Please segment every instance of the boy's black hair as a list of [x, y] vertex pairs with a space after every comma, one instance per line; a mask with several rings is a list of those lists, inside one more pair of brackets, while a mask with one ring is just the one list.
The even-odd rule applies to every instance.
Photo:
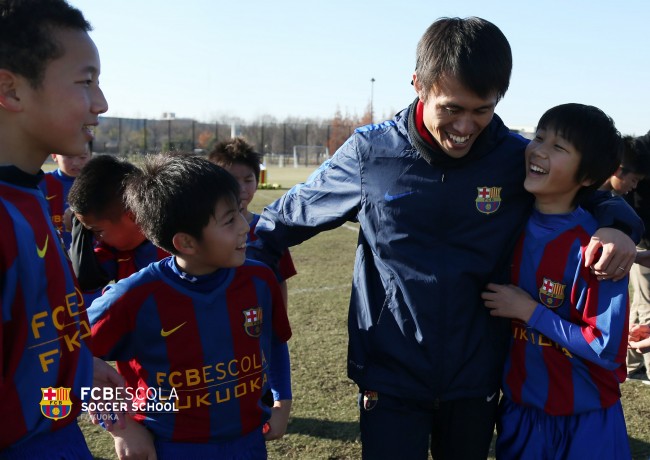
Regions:
[[98, 155], [90, 159], [73, 182], [68, 195], [68, 203], [73, 212], [83, 215], [91, 215], [99, 218], [116, 219], [125, 211], [124, 194], [127, 178], [131, 175], [137, 175], [141, 172], [137, 167], [126, 160], [109, 155]]
[[552, 130], [568, 141], [580, 153], [580, 160], [575, 177], [577, 182], [588, 180], [594, 181], [593, 185], [582, 187], [578, 192], [573, 203], [578, 203], [586, 196], [601, 186], [619, 168], [623, 149], [623, 139], [620, 133], [616, 128], [613, 120], [600, 109], [593, 106], [575, 103], [568, 103], [551, 108], [540, 118], [537, 129]]
[[0, 68], [6, 69], [27, 79], [34, 88], [38, 88], [43, 79], [47, 63], [62, 56], [65, 50], [53, 37], [53, 30], [59, 28], [76, 29], [87, 32], [92, 28], [79, 10], [71, 6], [65, 0], [0, 0]]
[[624, 143], [624, 147], [620, 166], [622, 174], [637, 174], [647, 176], [650, 172], [650, 158], [637, 148], [637, 140], [632, 136], [628, 135], [623, 137]]
[[203, 230], [214, 215], [216, 204], [222, 200], [230, 200], [238, 204], [239, 186], [235, 178], [223, 168], [199, 156], [181, 153], [164, 154], [146, 156], [141, 175], [129, 180], [125, 194], [127, 206], [135, 215], [135, 220], [147, 238], [157, 246], [173, 254], [178, 253], [173, 244], [173, 236], [180, 232], [186, 233], [201, 241]]
[[261, 155], [254, 151], [253, 147], [240, 137], [237, 137], [230, 140], [219, 142], [208, 155], [208, 159], [212, 162], [223, 167], [229, 167], [233, 164], [242, 164], [248, 166], [253, 170], [258, 184], [260, 177], [260, 171]]
[[504, 96], [509, 86], [512, 67], [512, 55], [510, 45], [501, 30], [489, 21], [477, 17], [457, 18], [441, 18], [434, 22], [425, 32], [417, 45], [416, 60], [416, 75], [424, 90], [426, 98], [431, 88], [440, 82], [443, 77], [452, 77], [458, 79], [464, 87], [472, 91], [481, 98], [486, 98], [496, 90], [498, 101]]

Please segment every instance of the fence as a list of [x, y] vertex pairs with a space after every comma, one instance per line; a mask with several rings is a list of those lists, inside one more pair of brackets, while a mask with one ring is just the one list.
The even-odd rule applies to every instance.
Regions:
[[[208, 151], [218, 142], [229, 139], [234, 136], [242, 136], [264, 156], [267, 163], [291, 166], [295, 163], [308, 166], [318, 164], [327, 156], [324, 152], [334, 152], [352, 133], [356, 126], [332, 122], [255, 124], [251, 125], [235, 125], [223, 123], [203, 123], [190, 119], [166, 119], [160, 120], [101, 117], [99, 126], [96, 128], [93, 152], [119, 154], [128, 156], [174, 150], [195, 152]], [[310, 148], [295, 149], [296, 146], [309, 146]]]

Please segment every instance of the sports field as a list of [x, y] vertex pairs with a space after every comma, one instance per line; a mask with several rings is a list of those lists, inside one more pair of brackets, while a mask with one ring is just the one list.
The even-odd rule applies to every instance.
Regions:
[[[286, 436], [281, 440], [268, 443], [270, 459], [332, 460], [360, 458], [356, 402], [356, 386], [346, 378], [347, 322], [347, 310], [357, 232], [355, 224], [347, 224], [343, 227], [322, 234], [290, 250], [299, 274], [289, 280], [289, 312], [293, 333], [290, 345], [294, 398], [292, 414]], [[634, 459], [645, 460], [650, 456], [650, 385], [644, 385], [637, 380], [622, 384], [623, 402]], [[115, 456], [110, 436], [83, 420], [82, 425], [92, 451], [98, 459], [113, 459]], [[269, 168], [267, 181], [280, 184], [284, 189], [305, 179], [311, 171], [304, 168]], [[266, 205], [280, 196], [285, 190], [259, 190], [250, 209], [258, 212]]]

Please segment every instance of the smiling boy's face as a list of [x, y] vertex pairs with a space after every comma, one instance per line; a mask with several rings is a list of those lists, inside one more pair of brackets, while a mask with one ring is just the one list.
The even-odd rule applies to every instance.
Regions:
[[98, 123], [98, 116], [108, 110], [106, 99], [99, 87], [100, 61], [96, 46], [86, 32], [80, 30], [56, 28], [52, 31], [54, 39], [63, 50], [63, 55], [47, 64], [42, 81], [38, 87], [33, 88], [25, 78], [18, 78], [18, 96], [22, 104], [21, 125], [26, 142], [31, 143], [29, 150], [44, 152], [43, 158], [52, 152], [68, 156], [78, 156], [86, 153], [88, 143], [93, 140], [93, 129]]
[[548, 214], [559, 214], [571, 212], [575, 208], [573, 201], [578, 191], [584, 186], [588, 186], [591, 182], [587, 180], [582, 182], [576, 181], [576, 175], [581, 159], [581, 155], [573, 145], [552, 129], [538, 129], [534, 138], [528, 145], [525, 152], [526, 162], [526, 177], [524, 183], [524, 188], [535, 196], [537, 209]]
[[236, 267], [244, 263], [246, 256], [246, 249], [247, 235], [250, 229], [245, 217], [241, 214], [239, 203], [233, 198], [225, 198], [218, 201], [213, 215], [202, 231], [202, 237], [200, 241], [192, 237], [191, 243], [192, 249], [191, 254], [177, 254], [177, 260], [182, 269], [192, 275], [201, 275], [211, 273], [221, 268]]

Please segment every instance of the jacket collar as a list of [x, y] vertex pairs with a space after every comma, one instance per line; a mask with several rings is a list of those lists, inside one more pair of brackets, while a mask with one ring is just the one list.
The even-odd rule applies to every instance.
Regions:
[[418, 110], [418, 105], [421, 104], [417, 97], [409, 107], [408, 120], [408, 132], [412, 145], [416, 148], [418, 152], [429, 164], [437, 166], [454, 168], [459, 167], [483, 157], [507, 136], [509, 131], [498, 115], [494, 114], [492, 119], [488, 126], [484, 129], [475, 141], [467, 155], [458, 159], [452, 158], [443, 152], [433, 138], [424, 125], [422, 117], [422, 109]]

